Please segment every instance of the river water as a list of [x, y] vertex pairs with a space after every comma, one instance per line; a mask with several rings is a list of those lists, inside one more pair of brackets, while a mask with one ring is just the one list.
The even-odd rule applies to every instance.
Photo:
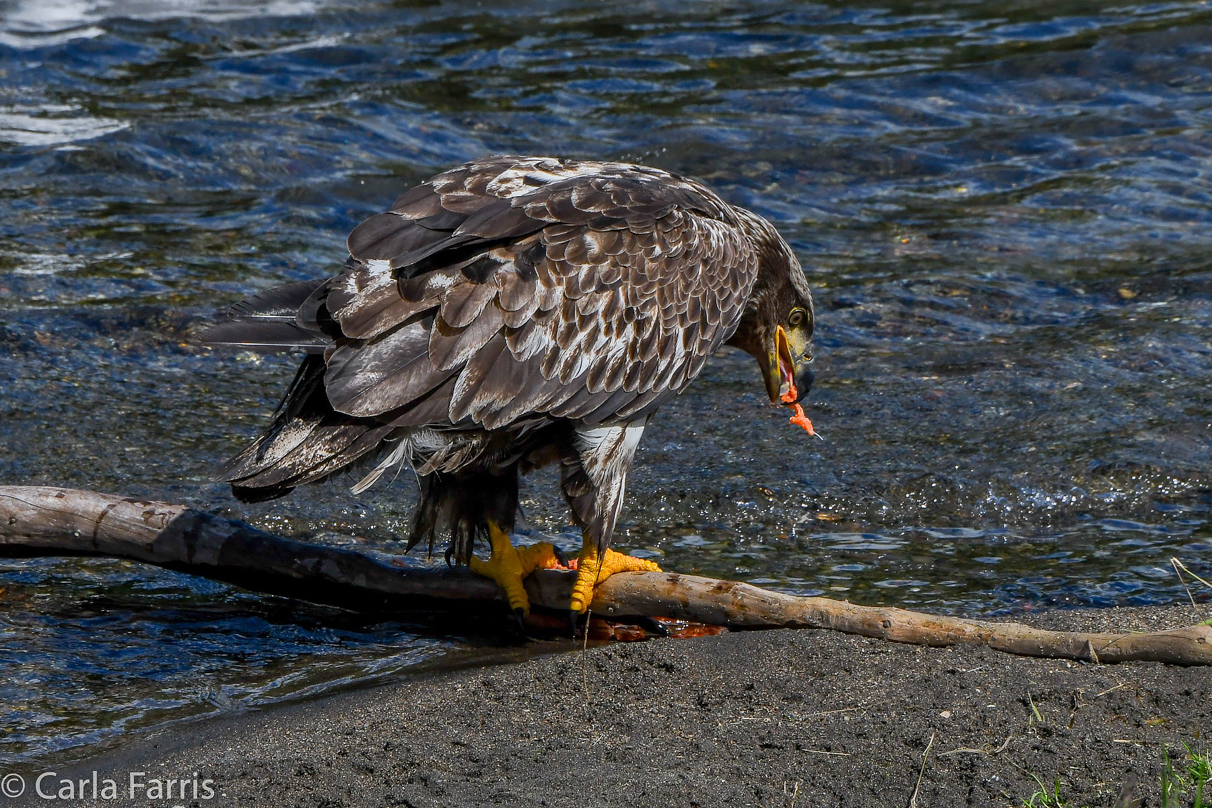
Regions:
[[[617, 542], [670, 568], [746, 580], [778, 589], [967, 614], [1004, 614], [1049, 607], [1167, 603], [1187, 597], [1168, 560], [1174, 555], [1207, 579], [1212, 568], [1212, 3], [1048, 2], [646, 3], [619, 9], [593, 2], [472, 3], [195, 0], [0, 0], [0, 483], [61, 485], [194, 504], [286, 534], [387, 548], [406, 530], [415, 485], [405, 477], [355, 498], [337, 481], [264, 506], [241, 506], [206, 474], [260, 427], [293, 373], [293, 359], [206, 351], [190, 341], [196, 326], [251, 291], [338, 270], [348, 230], [417, 180], [476, 155], [510, 152], [634, 160], [695, 176], [774, 221], [796, 249], [817, 292], [817, 382], [807, 410], [826, 441], [811, 441], [766, 402], [755, 362], [734, 352], [719, 355], [689, 392], [659, 413], [641, 448]], [[496, 644], [490, 632], [430, 620], [343, 614], [118, 561], [50, 559], [0, 562], [0, 757], [27, 761], [83, 754], [133, 729], [381, 680]], [[577, 545], [549, 474], [526, 482], [526, 512], [534, 531]]]

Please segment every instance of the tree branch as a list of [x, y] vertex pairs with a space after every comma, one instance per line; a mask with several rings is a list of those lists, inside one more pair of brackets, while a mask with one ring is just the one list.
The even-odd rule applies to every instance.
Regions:
[[[450, 609], [496, 608], [500, 595], [495, 584], [464, 569], [416, 565], [368, 551], [322, 546], [278, 537], [239, 522], [175, 505], [116, 497], [72, 489], [0, 486], [0, 557], [101, 556], [130, 559], [235, 584], [254, 590], [362, 610], [395, 606], [439, 606]], [[1086, 660], [1094, 662], [1157, 661], [1188, 665], [1212, 665], [1212, 626], [1202, 624], [1161, 632], [1122, 635], [1048, 631], [1013, 623], [994, 623], [920, 613], [889, 607], [866, 607], [824, 598], [791, 596], [740, 583], [677, 573], [619, 573], [597, 587], [592, 611], [605, 617], [667, 617], [738, 628], [786, 627], [828, 629], [896, 642], [935, 646], [979, 644], [1018, 655]], [[526, 580], [533, 606], [563, 611], [568, 605], [574, 573], [542, 569]]]

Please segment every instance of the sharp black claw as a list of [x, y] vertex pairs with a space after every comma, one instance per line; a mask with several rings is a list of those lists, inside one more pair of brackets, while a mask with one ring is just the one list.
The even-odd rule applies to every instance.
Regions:
[[569, 566], [568, 558], [564, 552], [559, 547], [552, 544], [553, 552], [559, 564], [565, 567]]
[[521, 608], [514, 608], [512, 611], [513, 624], [519, 636], [523, 638], [527, 636], [525, 620], [525, 611]]
[[578, 625], [580, 616], [579, 612], [573, 609], [569, 609], [568, 611], [570, 635], [572, 638], [576, 638], [578, 633]]

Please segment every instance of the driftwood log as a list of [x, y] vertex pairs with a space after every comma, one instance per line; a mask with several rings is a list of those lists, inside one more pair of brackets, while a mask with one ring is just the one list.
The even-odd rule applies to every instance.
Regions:
[[[494, 583], [462, 569], [406, 563], [401, 558], [349, 548], [317, 545], [278, 537], [242, 523], [181, 506], [61, 488], [0, 486], [0, 557], [99, 556], [129, 559], [236, 584], [253, 590], [357, 609], [424, 605], [453, 608], [490, 604], [501, 597]], [[1201, 624], [1155, 633], [1113, 634], [1046, 631], [1014, 623], [984, 622], [883, 607], [866, 607], [820, 597], [795, 597], [746, 584], [673, 573], [638, 572], [615, 575], [598, 587], [592, 606], [596, 614], [616, 618], [641, 616], [673, 618], [744, 629], [782, 627], [828, 629], [896, 642], [933, 646], [979, 644], [1014, 654], [1096, 662], [1155, 661], [1187, 665], [1212, 665], [1212, 626]], [[566, 610], [574, 575], [569, 571], [539, 570], [526, 581], [533, 606]]]

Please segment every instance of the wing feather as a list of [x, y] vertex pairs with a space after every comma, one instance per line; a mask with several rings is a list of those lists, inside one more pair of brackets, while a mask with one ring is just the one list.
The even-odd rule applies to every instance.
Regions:
[[456, 424], [470, 416], [476, 392], [486, 392], [484, 383], [488, 378], [494, 365], [507, 350], [503, 334], [497, 334], [468, 360], [455, 385], [450, 404], [449, 417], [451, 422]]
[[357, 226], [346, 239], [350, 254], [363, 261], [390, 259], [391, 257], [414, 252], [442, 242], [449, 234], [423, 225], [430, 219], [415, 221], [394, 213], [383, 213], [372, 216]]
[[429, 355], [436, 367], [445, 370], [456, 369], [470, 360], [472, 356], [480, 351], [501, 332], [504, 325], [501, 310], [495, 306], [485, 308], [477, 318], [464, 328], [456, 328], [445, 323], [440, 318], [436, 320], [430, 333], [429, 348]]
[[634, 415], [676, 394], [701, 370], [706, 358], [734, 331], [757, 272], [757, 255], [733, 209], [699, 184], [655, 170], [615, 164], [564, 162], [538, 158], [500, 157], [477, 161], [439, 175], [402, 195], [389, 212], [370, 217], [350, 235], [351, 262], [327, 292], [328, 312], [343, 334], [329, 354], [325, 385], [334, 407], [342, 412], [397, 419], [398, 423], [464, 424], [471, 421], [492, 429], [535, 414], [600, 421]]
[[469, 281], [458, 284], [447, 291], [442, 299], [440, 313], [442, 321], [453, 328], [462, 329], [472, 324], [481, 314], [498, 292], [499, 288], [494, 277], [481, 283]]
[[444, 209], [441, 197], [434, 189], [432, 181], [428, 181], [414, 187], [399, 197], [391, 207], [390, 212], [412, 219], [423, 218], [434, 215]]
[[380, 415], [399, 408], [424, 395], [452, 375], [453, 369], [436, 367], [428, 350], [430, 333], [422, 324], [416, 323], [398, 329], [381, 338], [369, 342], [347, 341], [337, 347], [328, 357], [325, 379], [325, 387], [331, 406], [339, 412], [362, 417]]

